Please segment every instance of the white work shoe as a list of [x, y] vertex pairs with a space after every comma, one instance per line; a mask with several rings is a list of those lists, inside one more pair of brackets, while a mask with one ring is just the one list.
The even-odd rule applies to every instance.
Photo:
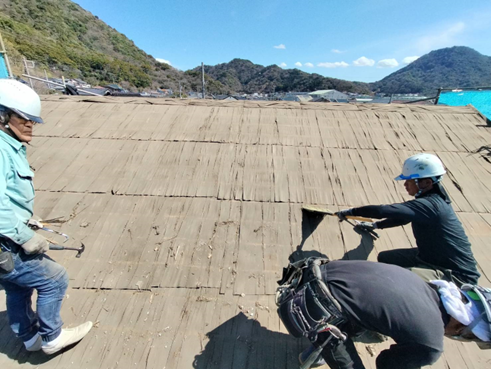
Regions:
[[72, 328], [63, 329], [58, 337], [52, 341], [49, 342], [42, 345], [42, 349], [45, 354], [50, 355], [54, 354], [67, 347], [78, 342], [84, 338], [87, 333], [92, 329], [93, 323], [89, 321], [76, 327]]
[[26, 350], [32, 352], [41, 350], [42, 346], [42, 339], [40, 335], [38, 334], [36, 334], [32, 339], [24, 343]]

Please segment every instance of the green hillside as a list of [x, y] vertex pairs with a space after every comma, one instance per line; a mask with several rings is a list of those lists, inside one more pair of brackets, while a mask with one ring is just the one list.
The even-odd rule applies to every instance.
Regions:
[[205, 73], [211, 76], [232, 91], [250, 93], [264, 93], [298, 91], [303, 91], [307, 92], [311, 91], [329, 89], [335, 89], [341, 91], [364, 93], [370, 93], [368, 84], [359, 82], [351, 82], [332, 78], [324, 77], [318, 74], [311, 74], [303, 72], [297, 69], [283, 69], [275, 65], [264, 67], [242, 59], [235, 59], [230, 62], [213, 66], [205, 66]]
[[0, 0], [0, 29], [14, 65], [21, 74], [21, 55], [36, 62], [40, 69], [46, 69], [52, 74], [61, 75], [70, 78], [82, 78], [93, 84], [118, 83], [125, 82], [129, 85], [139, 88], [151, 87], [177, 88], [179, 80], [183, 79], [189, 84], [194, 81], [168, 65], [157, 61], [136, 46], [131, 40], [76, 4], [68, 0]]
[[[76, 4], [69, 0], [0, 0], [0, 31], [3, 35], [14, 69], [18, 75], [22, 73], [22, 56], [36, 62], [38, 72], [48, 71], [48, 75], [69, 78], [81, 78], [92, 84], [120, 83], [128, 87], [144, 88], [151, 87], [172, 88], [177, 92], [180, 80], [184, 90], [201, 91], [201, 77], [199, 68], [184, 72], [177, 70], [166, 64], [161, 63], [137, 47], [131, 40]], [[368, 92], [367, 85], [327, 78], [314, 74], [309, 74], [296, 70], [283, 70], [276, 66], [263, 67], [244, 60], [235, 59], [229, 63], [206, 67], [206, 91], [213, 94], [248, 92], [299, 91], [334, 88], [344, 91]]]
[[446, 88], [487, 86], [491, 86], [491, 57], [483, 55], [476, 51], [470, 48], [461, 46], [441, 49], [433, 51], [421, 57], [407, 66], [395, 72], [381, 80], [370, 85], [373, 90], [388, 93], [422, 93], [429, 96], [436, 95], [436, 90], [441, 87]]

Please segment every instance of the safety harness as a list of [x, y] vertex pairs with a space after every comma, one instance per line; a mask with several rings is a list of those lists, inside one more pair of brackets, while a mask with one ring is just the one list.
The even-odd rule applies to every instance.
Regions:
[[[482, 311], [480, 315], [469, 325], [463, 330], [462, 335], [465, 335], [472, 332], [472, 330], [479, 322], [484, 321], [488, 326], [488, 330], [491, 331], [491, 289], [479, 286], [469, 284], [465, 284], [461, 286], [461, 290], [467, 294], [467, 297], [472, 299], [476, 303], [482, 305]], [[487, 341], [475, 340], [480, 349], [491, 349], [491, 341]]]
[[328, 263], [330, 259], [324, 258], [311, 257], [289, 264], [287, 268], [283, 268], [283, 275], [276, 292], [276, 300], [278, 314], [284, 325], [290, 334], [297, 338], [306, 337], [313, 343], [317, 341], [319, 334], [324, 332], [329, 333], [328, 338], [322, 342], [303, 364], [301, 368], [309, 368], [317, 359], [326, 345], [330, 343], [334, 344], [340, 340], [345, 341], [347, 337], [338, 327], [347, 322], [340, 305], [332, 295], [321, 275], [320, 266]]

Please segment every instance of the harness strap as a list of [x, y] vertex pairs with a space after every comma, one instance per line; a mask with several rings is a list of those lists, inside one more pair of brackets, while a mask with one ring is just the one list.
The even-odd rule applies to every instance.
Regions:
[[316, 259], [312, 261], [312, 271], [314, 275], [317, 279], [320, 287], [339, 311], [341, 313], [342, 313], [342, 309], [340, 304], [339, 303], [334, 297], [331, 292], [329, 288], [322, 278], [321, 272], [320, 269], [321, 261], [320, 259]]

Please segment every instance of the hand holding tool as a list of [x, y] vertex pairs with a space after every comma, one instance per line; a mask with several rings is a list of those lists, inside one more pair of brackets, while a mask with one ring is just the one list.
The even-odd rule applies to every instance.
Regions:
[[[308, 212], [321, 214], [331, 216], [338, 216], [337, 213], [332, 211], [326, 207], [321, 205], [303, 205], [302, 208], [303, 210]], [[348, 219], [359, 220], [357, 221], [373, 222], [372, 218], [367, 218], [358, 216], [348, 215], [346, 213], [345, 217]]]
[[49, 245], [49, 249], [52, 250], [70, 250], [77, 251], [77, 253], [76, 258], [80, 258], [85, 249], [85, 245], [81, 242], [81, 246], [79, 248], [69, 247], [50, 242]]
[[[46, 248], [43, 252], [47, 251], [49, 246], [49, 250], [70, 250], [77, 251], [76, 258], [80, 258], [85, 249], [85, 245], [81, 242], [81, 246], [77, 248], [64, 246], [57, 243], [52, 240], [46, 239], [42, 235], [34, 234], [38, 237], [42, 237], [46, 243]], [[47, 227], [46, 225], [37, 220], [30, 219], [27, 224], [31, 229], [36, 230], [41, 230], [63, 236], [65, 238], [64, 243], [71, 237], [65, 234]]]
[[42, 222], [34, 219], [30, 219], [27, 224], [31, 229], [36, 230], [42, 230], [48, 232], [57, 234], [63, 236], [65, 239], [64, 243], [65, 242], [69, 239], [69, 236], [65, 234], [47, 227], [46, 228], [46, 224], [40, 223]]
[[[376, 239], [380, 238], [380, 237], [378, 233], [374, 231], [373, 223], [371, 222], [360, 222], [354, 219], [354, 223], [347, 219], [346, 220], [347, 222], [354, 227], [355, 230], [360, 230], [368, 233], [373, 236], [372, 237]], [[372, 224], [371, 226], [368, 226], [367, 223]]]
[[23, 244], [21, 246], [24, 250], [25, 253], [29, 255], [33, 254], [44, 253], [49, 250], [49, 244], [47, 239], [41, 235], [36, 233], [34, 233], [33, 237]]

